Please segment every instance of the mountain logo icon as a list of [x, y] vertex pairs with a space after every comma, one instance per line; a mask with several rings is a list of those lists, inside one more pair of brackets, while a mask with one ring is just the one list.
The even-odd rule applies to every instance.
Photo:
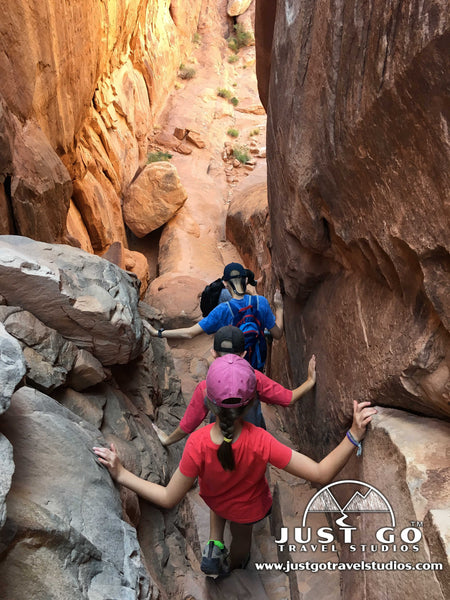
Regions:
[[[391, 506], [387, 499], [380, 491], [370, 484], [356, 480], [341, 480], [343, 481], [334, 482], [326, 486], [317, 492], [310, 500], [303, 514], [303, 525], [305, 527], [308, 513], [339, 513], [343, 516], [336, 522], [345, 526], [344, 522], [349, 513], [386, 513], [390, 518], [392, 527], [395, 527], [395, 516]], [[336, 498], [335, 492], [336, 486], [345, 486], [342, 491], [348, 496], [348, 488], [353, 489], [353, 493], [349, 497], [345, 504], [342, 507]]]

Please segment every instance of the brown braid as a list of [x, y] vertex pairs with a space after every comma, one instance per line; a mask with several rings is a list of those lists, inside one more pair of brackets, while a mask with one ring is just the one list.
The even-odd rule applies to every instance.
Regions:
[[[251, 401], [248, 405], [235, 408], [224, 408], [215, 406], [208, 398], [207, 403], [210, 409], [219, 419], [219, 425], [224, 438], [233, 439], [235, 423], [247, 410], [252, 403]], [[231, 471], [235, 469], [235, 462], [231, 443], [224, 441], [219, 447], [217, 453], [218, 458], [224, 470]], [[231, 403], [233, 399], [228, 399], [227, 402]], [[235, 399], [237, 403], [241, 401], [239, 399]]]

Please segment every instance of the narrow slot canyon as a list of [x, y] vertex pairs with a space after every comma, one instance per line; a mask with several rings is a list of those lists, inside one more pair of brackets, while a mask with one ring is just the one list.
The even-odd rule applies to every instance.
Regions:
[[[0, 600], [263, 600], [444, 599], [450, 596], [449, 442], [450, 389], [449, 282], [450, 160], [448, 133], [449, 13], [443, 0], [427, 3], [375, 1], [371, 3], [243, 0], [117, 0], [109, 3], [6, 0], [0, 31], [0, 396]], [[361, 457], [354, 453], [330, 485], [320, 486], [268, 465], [266, 474], [273, 497], [272, 514], [254, 525], [249, 564], [225, 577], [206, 577], [200, 567], [203, 549], [210, 538], [210, 513], [196, 482], [176, 507], [163, 509], [113, 480], [92, 449], [113, 444], [125, 468], [150, 482], [166, 485], [180, 463], [187, 437], [165, 448], [160, 440], [178, 427], [190, 400], [212, 363], [213, 334], [181, 339], [152, 337], [148, 325], [166, 330], [188, 328], [201, 321], [201, 291], [235, 261], [255, 273], [257, 293], [267, 298], [275, 315], [277, 289], [282, 292], [284, 335], [271, 341], [264, 374], [290, 391], [307, 381], [309, 360], [316, 356], [317, 382], [289, 406], [260, 403], [268, 432], [284, 444], [320, 462], [342, 440], [352, 424], [353, 401], [369, 402], [377, 409], [363, 442]], [[227, 524], [224, 545], [231, 542]]]

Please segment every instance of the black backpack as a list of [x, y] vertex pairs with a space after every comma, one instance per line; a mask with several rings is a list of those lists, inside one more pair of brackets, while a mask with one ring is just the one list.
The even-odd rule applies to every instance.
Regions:
[[202, 312], [202, 316], [205, 317], [217, 306], [219, 302], [219, 298], [221, 293], [224, 288], [223, 282], [221, 278], [214, 281], [210, 284], [205, 287], [201, 295], [200, 303], [200, 307]]

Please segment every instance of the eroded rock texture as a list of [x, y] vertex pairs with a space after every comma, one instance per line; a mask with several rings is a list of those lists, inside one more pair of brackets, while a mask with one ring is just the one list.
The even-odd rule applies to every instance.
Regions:
[[[109, 262], [74, 248], [35, 242], [26, 238], [3, 236], [1, 252], [2, 261], [0, 321], [1, 377], [2, 385], [0, 435], [0, 595], [8, 600], [65, 598], [102, 600], [109, 598], [149, 600], [182, 593], [185, 581], [174, 575], [190, 571], [185, 556], [184, 520], [175, 511], [164, 511], [139, 501], [135, 493], [116, 487], [107, 471], [98, 463], [91, 447], [114, 443], [124, 464], [138, 475], [158, 483], [166, 483], [181, 458], [182, 443], [167, 452], [157, 438], [152, 421], [169, 433], [178, 424], [185, 406], [166, 341], [144, 339], [138, 308], [138, 293], [135, 278]], [[87, 347], [110, 366], [106, 369]], [[140, 309], [150, 316], [154, 308]]]
[[[192, 38], [199, 25], [201, 7], [212, 8], [213, 3], [194, 0], [188, 4], [180, 1], [122, 0], [113, 3], [88, 0], [75, 5], [47, 0], [33, 4], [21, 1], [3, 3], [0, 27], [0, 151], [0, 234], [14, 233], [47, 242], [66, 242], [90, 252], [103, 253], [116, 241], [128, 247], [122, 213], [123, 193], [146, 161], [149, 136], [175, 80], [180, 63], [193, 51]], [[142, 270], [129, 263], [126, 268], [142, 275]]]
[[[285, 293], [285, 332], [291, 359], [286, 375], [294, 384], [303, 379], [306, 360], [313, 351], [317, 356], [318, 381], [315, 396], [305, 400], [286, 424], [302, 450], [319, 458], [348, 427], [352, 400], [365, 400], [418, 415], [408, 426], [409, 435], [420, 445], [428, 443], [424, 432], [430, 417], [447, 420], [450, 414], [449, 271], [449, 161], [448, 116], [444, 107], [448, 99], [450, 24], [447, 2], [416, 3], [410, 2], [335, 3], [295, 1], [277, 4], [276, 19], [272, 3], [258, 2], [256, 25], [259, 87], [268, 112], [268, 188], [273, 264]], [[397, 421], [384, 420], [389, 440], [377, 471], [370, 468], [372, 458], [366, 457], [359, 465], [363, 476], [381, 488], [396, 475], [390, 471], [399, 459], [393, 453]], [[408, 514], [416, 484], [407, 477], [407, 483], [395, 490], [397, 504]], [[376, 592], [373, 583], [367, 583], [366, 594], [371, 597], [405, 598], [404, 580], [398, 588]], [[424, 593], [439, 598], [449, 593], [442, 581], [423, 582]], [[440, 502], [431, 488], [421, 487], [429, 509], [441, 510]], [[448, 489], [448, 455], [439, 471], [438, 489]], [[428, 454], [420, 470], [431, 471], [436, 468], [435, 457]], [[412, 446], [403, 448], [406, 462], [415, 460]], [[347, 573], [348, 586], [354, 585], [357, 578]], [[445, 527], [440, 539], [449, 539]], [[441, 439], [448, 452], [448, 438]], [[294, 360], [301, 352], [305, 361]]]
[[[0, 236], [0, 290], [10, 306], [19, 306], [32, 313], [45, 324], [51, 326], [68, 339], [88, 350], [104, 364], [113, 364], [127, 362], [142, 352], [142, 323], [138, 313], [139, 287], [137, 279], [109, 262], [78, 249], [62, 245], [46, 244], [17, 236]], [[39, 336], [35, 326], [30, 323], [30, 335]]]
[[[427, 415], [449, 416], [448, 366], [449, 362], [448, 309], [449, 280], [448, 143], [442, 106], [445, 95], [445, 75], [448, 71], [448, 14], [443, 3], [418, 6], [375, 2], [370, 13], [367, 6], [342, 6], [340, 10], [326, 2], [293, 3], [277, 11], [270, 74], [268, 142], [269, 148], [269, 201], [272, 224], [274, 265], [286, 291], [288, 332], [291, 345], [302, 341], [322, 355], [326, 366], [321, 373], [323, 409], [338, 422], [342, 420], [342, 408], [355, 396]], [[341, 403], [330, 409], [338, 380], [341, 387]]]

